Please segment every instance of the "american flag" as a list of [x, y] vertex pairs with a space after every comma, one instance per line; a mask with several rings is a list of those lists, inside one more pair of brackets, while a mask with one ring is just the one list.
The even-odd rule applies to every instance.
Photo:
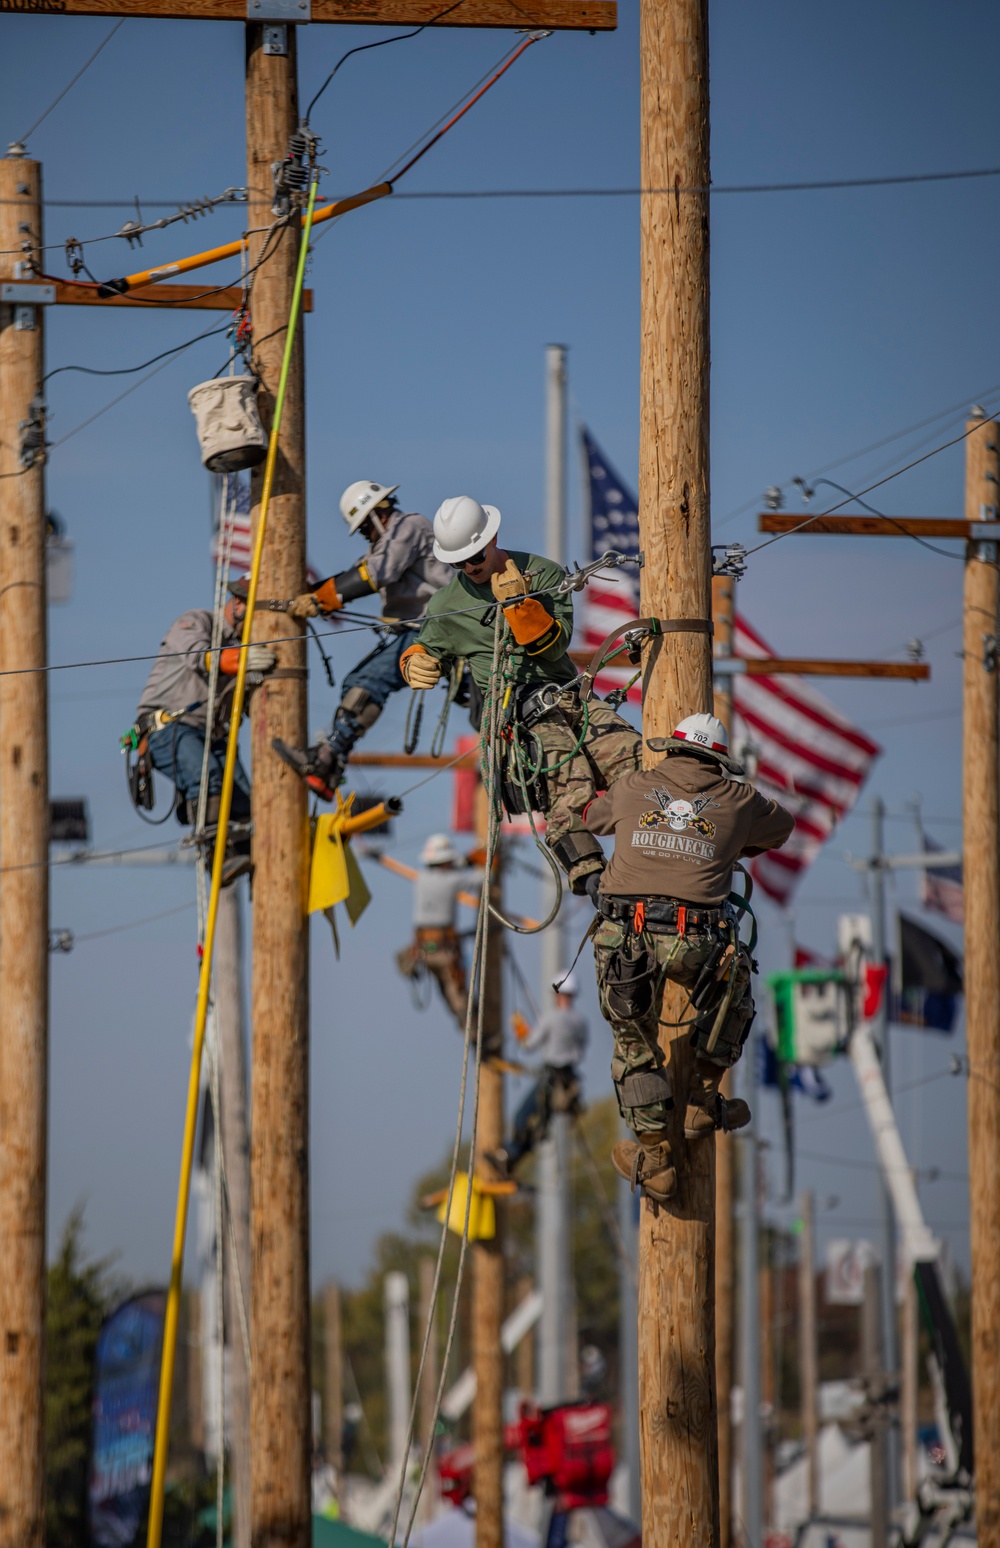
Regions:
[[[250, 569], [252, 557], [251, 509], [250, 474], [230, 473], [218, 476], [213, 504], [213, 527], [210, 548], [210, 557], [213, 565], [217, 565], [225, 532], [231, 527], [232, 539], [229, 554], [229, 570], [242, 574]], [[311, 564], [307, 564], [306, 581], [308, 586], [317, 585], [324, 578]]]
[[[964, 925], [964, 885], [962, 864], [946, 867], [931, 867], [921, 871], [921, 904], [925, 909], [940, 913], [956, 924]], [[924, 854], [941, 854], [944, 848], [921, 830], [921, 843]]]
[[242, 573], [249, 568], [252, 555], [251, 526], [250, 478], [235, 472], [220, 476], [217, 480], [216, 497], [213, 503], [213, 529], [210, 547], [210, 555], [213, 565], [218, 564], [223, 537], [223, 524], [232, 526], [232, 541], [230, 551], [230, 569]]
[[[827, 838], [853, 807], [879, 748], [802, 678], [735, 676], [733, 748], [749, 765], [758, 789], [794, 813], [797, 824], [785, 847], [753, 859], [749, 867], [758, 886], [781, 907], [789, 903], [799, 880]], [[590, 507], [591, 560], [598, 559], [608, 547], [634, 553], [639, 547], [637, 501], [585, 429], [581, 431]], [[625, 567], [607, 578], [597, 577], [586, 589], [583, 611], [583, 641], [593, 651], [617, 626], [639, 613], [639, 587], [636, 573]], [[743, 616], [736, 614], [733, 651], [738, 657], [769, 656], [775, 654]], [[601, 673], [596, 684], [604, 691], [629, 679], [629, 669]], [[637, 703], [642, 696], [637, 683], [628, 696]]]

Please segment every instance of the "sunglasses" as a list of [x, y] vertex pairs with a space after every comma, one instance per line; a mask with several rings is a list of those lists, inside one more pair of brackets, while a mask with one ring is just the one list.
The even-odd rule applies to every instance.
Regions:
[[486, 551], [485, 549], [471, 556], [470, 556], [459, 562], [455, 563], [451, 566], [457, 570], [461, 570], [468, 566], [479, 566], [486, 560]]

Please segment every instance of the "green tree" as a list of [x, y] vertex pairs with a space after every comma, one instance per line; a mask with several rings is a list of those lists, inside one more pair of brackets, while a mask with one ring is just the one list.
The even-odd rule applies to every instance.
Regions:
[[83, 1249], [83, 1206], [76, 1206], [66, 1223], [57, 1255], [49, 1267], [47, 1279], [45, 1413], [46, 1461], [46, 1548], [85, 1548], [89, 1541], [86, 1526], [86, 1492], [90, 1453], [94, 1355], [99, 1331], [115, 1288], [109, 1280], [110, 1260], [86, 1260]]

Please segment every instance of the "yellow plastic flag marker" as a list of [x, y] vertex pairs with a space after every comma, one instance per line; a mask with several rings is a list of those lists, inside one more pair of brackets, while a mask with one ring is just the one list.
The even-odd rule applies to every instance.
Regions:
[[325, 912], [344, 901], [350, 922], [354, 925], [372, 900], [370, 892], [347, 840], [352, 832], [360, 829], [362, 822], [369, 821], [367, 813], [359, 819], [350, 817], [354, 794], [343, 801], [339, 794], [336, 811], [318, 817], [316, 821], [310, 877], [308, 910]]
[[[472, 1197], [469, 1212], [468, 1240], [492, 1240], [496, 1233], [496, 1213], [493, 1197], [481, 1190], [478, 1179], [472, 1178]], [[469, 1173], [459, 1172], [455, 1178], [451, 1211], [447, 1221], [448, 1229], [460, 1236], [464, 1233], [466, 1202], [469, 1183]], [[437, 1212], [437, 1218], [440, 1223], [445, 1223], [446, 1197]]]

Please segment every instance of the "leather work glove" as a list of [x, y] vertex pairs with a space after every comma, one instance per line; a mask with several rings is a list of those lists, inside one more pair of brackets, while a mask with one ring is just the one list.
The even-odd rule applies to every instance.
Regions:
[[247, 669], [249, 673], [264, 674], [274, 669], [277, 663], [277, 657], [274, 651], [264, 644], [250, 644], [247, 648]]
[[506, 606], [520, 602], [528, 595], [529, 587], [527, 579], [517, 566], [512, 558], [508, 557], [504, 570], [498, 575], [491, 576], [491, 587], [494, 597], [501, 606]]
[[403, 674], [409, 686], [414, 689], [429, 689], [436, 685], [442, 675], [441, 665], [438, 660], [423, 650], [415, 650], [402, 665]]
[[288, 603], [286, 610], [287, 615], [299, 620], [315, 617], [319, 614], [320, 610], [316, 597], [313, 593], [309, 592], [297, 596]]

